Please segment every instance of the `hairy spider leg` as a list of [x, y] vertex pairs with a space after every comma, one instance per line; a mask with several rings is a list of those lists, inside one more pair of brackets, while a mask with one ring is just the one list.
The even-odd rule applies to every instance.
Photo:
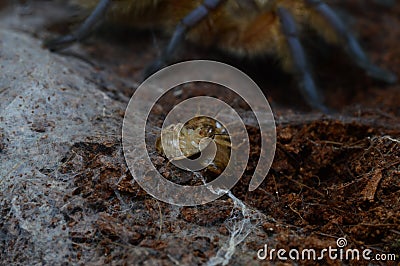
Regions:
[[327, 4], [320, 0], [305, 0], [305, 2], [318, 12], [329, 24], [332, 27], [336, 34], [345, 45], [346, 51], [359, 67], [365, 70], [368, 75], [374, 78], [382, 80], [388, 83], [395, 83], [397, 79], [396, 75], [373, 64], [363, 50], [353, 34], [348, 30], [340, 18], [336, 14]]
[[80, 41], [88, 37], [93, 30], [99, 23], [103, 19], [105, 14], [110, 6], [111, 0], [101, 0], [97, 5], [94, 10], [89, 16], [76, 31], [68, 35], [56, 39], [54, 40], [50, 40], [43, 45], [48, 48], [52, 51], [56, 51], [62, 49], [75, 42]]
[[188, 30], [197, 24], [209, 15], [210, 11], [215, 9], [225, 0], [204, 0], [202, 4], [193, 10], [181, 20], [179, 24], [177, 25], [171, 38], [168, 45], [159, 58], [148, 67], [145, 71], [145, 77], [149, 76], [168, 64], [174, 52], [179, 45], [183, 40]]
[[297, 75], [300, 81], [300, 90], [303, 96], [309, 105], [326, 113], [331, 113], [332, 111], [322, 103], [322, 100], [314, 81], [308, 64], [304, 50], [301, 43], [299, 39], [299, 34], [297, 29], [295, 20], [291, 14], [287, 9], [279, 6], [277, 12], [281, 22], [282, 29], [286, 39], [293, 64], [293, 68]]

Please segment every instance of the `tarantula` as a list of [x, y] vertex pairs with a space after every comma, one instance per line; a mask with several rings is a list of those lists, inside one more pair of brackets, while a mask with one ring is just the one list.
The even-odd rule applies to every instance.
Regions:
[[77, 3], [86, 8], [94, 8], [93, 12], [76, 31], [71, 34], [49, 42], [45, 45], [53, 50], [62, 48], [69, 44], [87, 37], [94, 27], [106, 15], [112, 20], [142, 28], [157, 28], [171, 34], [171, 39], [159, 59], [146, 69], [147, 76], [152, 73], [170, 63], [173, 54], [184, 38], [207, 47], [212, 45], [240, 56], [256, 56], [264, 54], [272, 54], [279, 58], [285, 71], [293, 73], [297, 77], [301, 93], [310, 106], [328, 113], [328, 108], [324, 105], [317, 88], [300, 39], [300, 26], [307, 25], [316, 30], [327, 42], [342, 46], [359, 67], [363, 68], [372, 77], [390, 83], [396, 82], [395, 75], [376, 66], [369, 59], [354, 36], [336, 14], [324, 1], [318, 0], [117, 0], [82, 0]]

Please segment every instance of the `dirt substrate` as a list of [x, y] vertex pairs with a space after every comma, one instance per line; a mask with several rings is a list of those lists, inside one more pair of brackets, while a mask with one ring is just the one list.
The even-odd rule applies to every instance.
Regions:
[[[181, 48], [180, 57], [187, 59], [216, 59], [239, 68], [252, 77], [267, 95], [275, 116], [277, 128], [276, 155], [270, 172], [260, 187], [252, 192], [248, 192], [248, 184], [256, 163], [260, 134], [251, 124], [247, 127], [252, 145], [251, 159], [243, 177], [231, 192], [248, 207], [243, 207], [233, 198], [227, 196], [203, 206], [179, 208], [157, 201], [140, 188], [132, 179], [123, 157], [120, 138], [75, 143], [61, 161], [62, 167], [56, 170], [59, 175], [73, 176], [73, 193], [65, 195], [64, 217], [68, 222], [69, 237], [73, 243], [73, 248], [68, 255], [71, 262], [111, 263], [120, 264], [142, 263], [150, 265], [178, 265], [212, 263], [211, 258], [223, 258], [233, 246], [235, 250], [229, 261], [231, 265], [271, 263], [257, 259], [257, 251], [267, 243], [269, 249], [302, 249], [314, 248], [319, 251], [330, 246], [336, 248], [338, 238], [346, 238], [346, 248], [371, 249], [374, 254], [396, 254], [396, 262], [372, 262], [378, 265], [396, 265], [400, 260], [400, 84], [388, 85], [371, 79], [353, 64], [339, 48], [327, 46], [321, 40], [313, 41], [310, 36], [304, 39], [315, 70], [316, 79], [325, 97], [326, 104], [338, 111], [333, 115], [325, 115], [309, 109], [300, 96], [295, 80], [289, 75], [282, 73], [278, 65], [269, 58], [251, 60], [233, 59], [227, 55], [186, 44]], [[135, 87], [141, 79], [142, 71], [157, 55], [167, 40], [158, 33], [152, 34], [106, 27], [95, 37], [65, 53], [65, 56], [81, 56], [95, 66], [90, 79], [98, 84], [100, 89], [115, 100], [127, 103]], [[349, 21], [374, 62], [400, 76], [400, 3], [389, 8], [373, 1], [347, 1], [334, 1], [335, 5], [353, 16]], [[193, 177], [187, 173], [173, 169], [162, 156], [153, 152], [152, 159], [165, 177], [191, 184]], [[333, 260], [326, 257], [322, 261], [331, 265], [368, 265], [367, 260]], [[63, 25], [52, 23], [40, 35], [43, 39], [62, 32]], [[160, 125], [168, 108], [159, 105], [153, 116], [156, 125]], [[76, 205], [67, 199], [78, 195], [85, 200]], [[321, 263], [299, 259], [298, 264], [310, 265]], [[195, 95], [188, 89], [178, 101]], [[42, 169], [44, 175], [55, 170]], [[88, 223], [92, 230], [85, 230]], [[285, 262], [274, 260], [278, 264]]]

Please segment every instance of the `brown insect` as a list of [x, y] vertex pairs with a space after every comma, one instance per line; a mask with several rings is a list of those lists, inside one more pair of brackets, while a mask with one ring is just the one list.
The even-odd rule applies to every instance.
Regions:
[[299, 38], [301, 26], [307, 25], [315, 30], [330, 43], [342, 46], [357, 65], [365, 70], [367, 74], [375, 78], [390, 83], [396, 82], [396, 76], [390, 72], [383, 70], [372, 63], [354, 36], [330, 7], [323, 0], [114, 0], [84, 0], [76, 2], [83, 7], [94, 10], [77, 31], [71, 34], [47, 43], [48, 47], [55, 50], [86, 37], [105, 15], [112, 21], [130, 25], [141, 28], [160, 29], [172, 35], [169, 43], [159, 59], [146, 70], [147, 76], [169, 63], [180, 42], [185, 38], [191, 41], [204, 46], [214, 46], [237, 55], [253, 57], [265, 54], [272, 54], [281, 60], [283, 69], [292, 73], [297, 77], [301, 93], [310, 106], [328, 113], [328, 108], [324, 105], [314, 81], [307, 58]]
[[196, 157], [196, 156], [205, 151], [213, 140], [216, 145], [216, 150], [215, 157], [207, 154], [200, 163], [203, 167], [207, 167], [207, 170], [218, 175], [223, 171], [228, 164], [230, 158], [231, 146], [230, 139], [224, 127], [215, 120], [209, 117], [201, 116], [190, 119], [186, 124], [179, 123], [171, 124], [162, 131], [163, 142], [161, 136], [156, 139], [156, 149], [160, 154], [169, 158], [173, 161], [178, 161], [183, 159]]

